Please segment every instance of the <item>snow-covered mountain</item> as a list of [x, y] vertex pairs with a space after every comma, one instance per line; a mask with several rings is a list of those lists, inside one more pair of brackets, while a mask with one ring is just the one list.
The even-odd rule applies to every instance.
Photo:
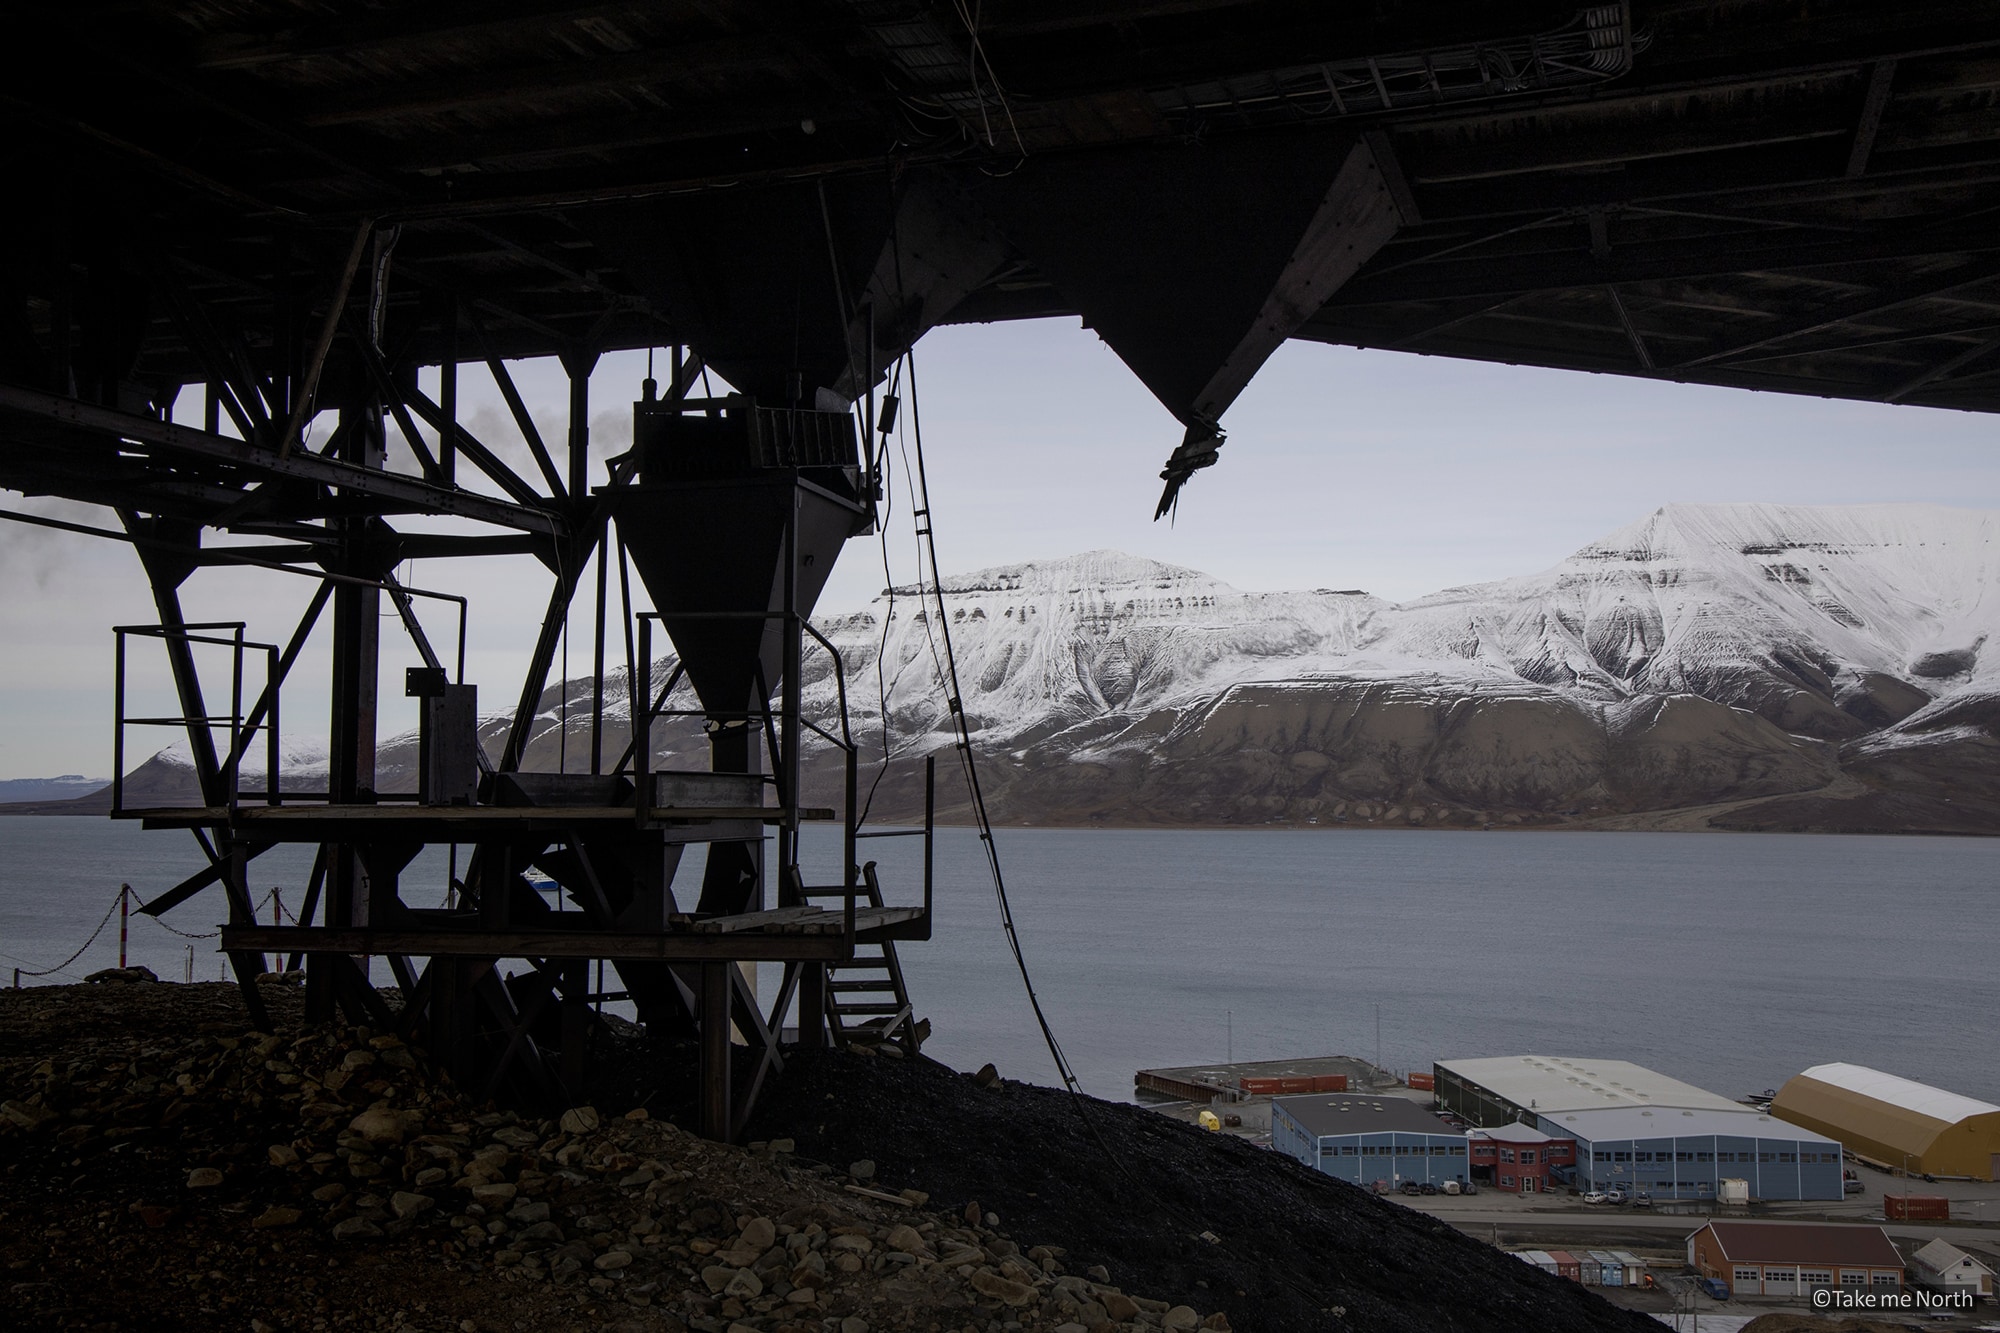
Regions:
[[[2000, 716], [2000, 653], [1983, 653], [2000, 624], [2000, 515], [1937, 506], [1674, 505], [1661, 509], [1538, 574], [1441, 592], [1399, 606], [1356, 592], [1244, 593], [1197, 572], [1106, 551], [946, 578], [943, 599], [958, 663], [960, 693], [1004, 813], [1020, 819], [1170, 822], [1517, 822], [1606, 817], [1733, 803], [1720, 822], [1792, 826], [1981, 827], [1995, 814], [1979, 775], [2000, 765], [1991, 722]], [[948, 744], [949, 719], [936, 678], [929, 611], [909, 588], [823, 626], [846, 657], [858, 733], [875, 736], [874, 660], [882, 642], [893, 743], [907, 752]]]
[[[1355, 590], [1247, 593], [1193, 570], [1106, 550], [946, 577], [940, 604], [911, 587], [888, 590], [865, 609], [818, 619], [843, 658], [851, 725], [868, 763], [880, 760], [885, 699], [891, 764], [874, 809], [893, 818], [919, 809], [915, 758], [953, 745], [940, 630], [948, 628], [963, 702], [997, 818], [1020, 822], [1467, 824], [1586, 822], [1615, 825], [2000, 831], [2000, 647], [1984, 651], [2000, 629], [2000, 515], [1936, 505], [1668, 505], [1538, 573], [1392, 603]], [[545, 693], [526, 766], [579, 768], [588, 751], [590, 681], [575, 679]], [[705, 745], [691, 724], [659, 729], [661, 766], [705, 766]], [[808, 709], [830, 719], [838, 696], [831, 661], [818, 654], [804, 679]], [[622, 670], [606, 683], [606, 754], [626, 746], [627, 689]], [[381, 790], [413, 784], [414, 736], [383, 744]], [[837, 755], [817, 754], [812, 780], [832, 794]], [[482, 728], [495, 752], [506, 721], [495, 715]], [[954, 812], [956, 784], [940, 784], [941, 810]]]

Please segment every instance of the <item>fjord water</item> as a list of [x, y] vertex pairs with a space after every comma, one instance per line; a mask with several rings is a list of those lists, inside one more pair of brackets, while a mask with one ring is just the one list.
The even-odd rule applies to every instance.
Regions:
[[[2000, 840], [1802, 835], [1282, 830], [1096, 831], [1001, 829], [996, 838], [1028, 961], [1048, 1017], [1089, 1093], [1126, 1098], [1137, 1067], [1324, 1054], [1375, 1055], [1378, 1005], [1382, 1062], [1394, 1069], [1426, 1069], [1432, 1059], [1528, 1052], [1633, 1060], [1730, 1096], [1766, 1089], [1813, 1063], [1849, 1060], [2000, 1102], [2000, 1065], [1985, 1038], [2000, 997], [1994, 923]], [[964, 1069], [992, 1060], [1006, 1076], [1049, 1084], [1056, 1078], [1014, 969], [978, 840], [968, 829], [938, 834], [935, 939], [902, 951], [916, 1010], [934, 1024], [928, 1053]], [[190, 839], [91, 818], [0, 818], [0, 963], [44, 968], [71, 953], [101, 917], [121, 879], [150, 896], [201, 864]], [[865, 842], [892, 901], [913, 902], [920, 886], [915, 838]], [[135, 916], [131, 956], [170, 980], [182, 977], [188, 943]], [[258, 894], [281, 882], [296, 909], [309, 864], [306, 854], [281, 848], [253, 863]], [[220, 898], [213, 889], [169, 919], [185, 931], [213, 930]], [[115, 922], [65, 978], [115, 961]], [[815, 883], [838, 859], [824, 837], [807, 848]], [[218, 976], [212, 941], [195, 942], [197, 979]]]

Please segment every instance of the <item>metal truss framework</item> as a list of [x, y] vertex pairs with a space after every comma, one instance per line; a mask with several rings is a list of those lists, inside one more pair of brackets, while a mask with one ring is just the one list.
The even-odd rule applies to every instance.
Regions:
[[[842, 884], [815, 890], [796, 875], [797, 677], [812, 599], [838, 541], [803, 580], [802, 514], [831, 494], [866, 509], [881, 376], [927, 329], [952, 322], [1080, 315], [1186, 427], [1160, 508], [1218, 454], [1222, 413], [1285, 338], [1883, 402], [2000, 411], [2000, 14], [1981, 0], [1634, 0], [1608, 5], [1401, 1], [1313, 8], [1279, 0], [1019, 0], [968, 12], [887, 0], [455, 4], [82, 0], [20, 17], [0, 106], [8, 177], [23, 204], [0, 218], [0, 487], [102, 506], [101, 524], [27, 517], [129, 541], [148, 579], [202, 791], [200, 809], [152, 817], [191, 828], [210, 866], [149, 906], [165, 912], [220, 884], [247, 1003], [265, 951], [310, 956], [312, 1004], [416, 1025], [475, 1083], [540, 1096], [574, 1084], [593, 997], [588, 959], [610, 960], [659, 1026], [704, 1044], [706, 1125], [730, 1133], [729, 1042], [748, 1040], [760, 1078], [778, 1058], [775, 1034], [726, 961], [783, 961], [810, 1041], [844, 1029], [821, 971], [929, 925], [886, 905], [848, 846]], [[547, 567], [553, 585], [511, 713], [460, 812], [375, 788], [382, 616], [408, 631], [438, 691], [463, 674], [427, 638], [396, 570], [408, 558], [524, 556]], [[711, 778], [763, 780], [755, 816], [710, 790], [661, 800], [646, 748], [606, 762], [605, 646], [638, 634], [625, 591], [633, 559], [683, 659], [692, 633], [737, 665], [689, 669], [716, 738]], [[749, 464], [713, 440], [591, 465], [589, 371], [607, 351], [680, 347], [656, 410], [753, 431], [758, 411], [861, 418], [859, 455]], [[303, 617], [266, 655], [271, 683], [218, 737], [181, 599], [188, 580], [222, 565], [317, 581]], [[279, 691], [319, 626], [334, 643], [329, 787], [318, 807], [244, 798], [240, 762], [276, 719]], [[587, 770], [536, 787], [529, 742], [563, 631], [587, 587], [594, 677]], [[705, 521], [684, 499], [727, 474], [748, 494], [820, 495], [726, 561], [666, 540]], [[306, 936], [251, 921], [244, 867], [287, 840], [319, 846]], [[474, 846], [451, 923], [402, 907], [395, 886], [418, 846]], [[507, 366], [525, 356], [558, 357], [569, 378], [564, 435], [545, 439]], [[513, 450], [467, 426], [460, 367], [485, 366], [522, 441]], [[545, 863], [590, 924], [557, 941], [520, 892], [520, 869]], [[754, 663], [688, 618], [728, 612], [784, 626]], [[664, 899], [679, 850], [707, 840], [711, 866], [692, 912]], [[405, 1003], [388, 1015], [351, 953], [390, 956]], [[730, 406], [691, 401], [705, 365], [750, 396]], [[838, 904], [839, 931], [809, 913], [820, 890]], [[779, 829], [776, 868], [759, 852], [766, 817]], [[494, 966], [517, 950], [531, 960], [511, 983]], [[879, 1018], [907, 1024], [907, 997], [890, 995]]]

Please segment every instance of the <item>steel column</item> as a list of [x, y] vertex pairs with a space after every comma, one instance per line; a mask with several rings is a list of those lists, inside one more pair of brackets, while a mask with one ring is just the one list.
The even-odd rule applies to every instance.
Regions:
[[700, 1132], [704, 1137], [721, 1140], [729, 1137], [733, 1108], [730, 1029], [731, 983], [732, 962], [712, 962], [700, 964]]

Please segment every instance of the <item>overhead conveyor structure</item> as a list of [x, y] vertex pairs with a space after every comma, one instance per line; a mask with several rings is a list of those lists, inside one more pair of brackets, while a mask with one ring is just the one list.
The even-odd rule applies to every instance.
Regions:
[[[0, 488], [99, 507], [93, 522], [25, 515], [128, 540], [158, 612], [141, 637], [171, 671], [173, 704], [203, 791], [194, 810], [120, 809], [192, 831], [209, 866], [149, 909], [193, 911], [226, 895], [229, 950], [250, 1005], [265, 953], [306, 956], [313, 1011], [384, 1015], [356, 957], [390, 958], [405, 1025], [475, 1086], [552, 1098], [577, 1085], [608, 963], [646, 1022], [698, 1042], [707, 1131], [730, 1135], [771, 1068], [794, 995], [804, 1041], [916, 1037], [897, 967], [865, 987], [854, 964], [929, 930], [921, 889], [868, 877], [851, 799], [806, 801], [801, 750], [848, 745], [842, 719], [801, 716], [798, 678], [832, 660], [809, 615], [842, 543], [875, 522], [885, 375], [933, 327], [1061, 315], [1091, 326], [1160, 401], [1164, 467], [1126, 499], [1164, 516], [1223, 455], [1230, 405], [1287, 338], [1979, 412], [2000, 409], [2000, 10], [1969, 0], [1662, 0], [1301, 6], [1285, 0], [1027, 0], [954, 7], [888, 0], [441, 4], [74, 2], [14, 14], [0, 111], [13, 204], [0, 224]], [[547, 574], [521, 679], [475, 681], [429, 637], [405, 563], [525, 557]], [[187, 597], [223, 567], [313, 589], [296, 623], [242, 635], [264, 645], [229, 708], [201, 665], [264, 605], [190, 626]], [[636, 394], [634, 448], [608, 460], [591, 452], [591, 372], [606, 352], [672, 348], [664, 381]], [[429, 735], [417, 790], [380, 789], [384, 635], [403, 634], [422, 664], [405, 682]], [[549, 673], [569, 638], [591, 647], [586, 750], [542, 773], [529, 754]], [[317, 848], [311, 908], [295, 928], [253, 922], [247, 867], [285, 842]], [[331, 737], [324, 791], [238, 780], [280, 726]], [[547, 436], [509, 366], [554, 357], [567, 377], [565, 421]], [[424, 847], [451, 849], [443, 906], [415, 906], [403, 883]], [[461, 370], [492, 379], [519, 447], [463, 410]], [[651, 669], [639, 641], [658, 629], [677, 666], [620, 706], [604, 682]], [[839, 883], [806, 883], [798, 838], [816, 825], [841, 842]], [[660, 773], [645, 731], [699, 736], [704, 764]], [[329, 655], [323, 715], [291, 695], [306, 653]], [[762, 1004], [733, 963], [783, 963], [784, 1005]], [[507, 718], [490, 748], [463, 735], [480, 696]], [[574, 909], [547, 921], [526, 872], [551, 878]], [[699, 888], [676, 881], [689, 848], [706, 852]]]

